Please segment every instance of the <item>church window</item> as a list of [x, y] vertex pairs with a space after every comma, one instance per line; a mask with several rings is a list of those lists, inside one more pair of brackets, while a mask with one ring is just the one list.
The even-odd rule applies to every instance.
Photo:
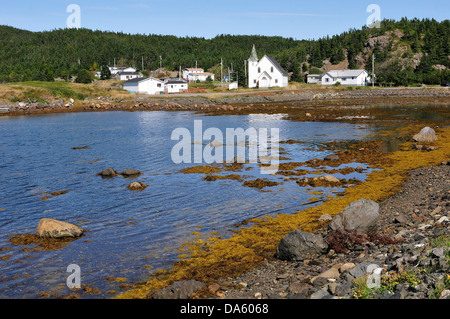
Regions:
[[274, 68], [272, 66], [271, 68], [271, 73], [275, 72], [274, 71]]
[[262, 68], [258, 67], [258, 73], [261, 73], [261, 69]]

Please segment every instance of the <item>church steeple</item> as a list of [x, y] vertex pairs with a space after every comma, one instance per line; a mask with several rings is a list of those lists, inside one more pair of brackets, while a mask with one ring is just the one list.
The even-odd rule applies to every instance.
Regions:
[[253, 45], [253, 46], [250, 58], [249, 59], [250, 62], [256, 62], [258, 61], [258, 57], [256, 51], [255, 45]]

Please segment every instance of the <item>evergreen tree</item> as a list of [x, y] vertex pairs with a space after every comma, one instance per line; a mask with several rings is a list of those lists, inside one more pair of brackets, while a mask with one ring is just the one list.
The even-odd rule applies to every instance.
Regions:
[[106, 80], [111, 78], [111, 74], [110, 69], [106, 66], [108, 65], [103, 65], [101, 68], [101, 72], [100, 79], [102, 80]]

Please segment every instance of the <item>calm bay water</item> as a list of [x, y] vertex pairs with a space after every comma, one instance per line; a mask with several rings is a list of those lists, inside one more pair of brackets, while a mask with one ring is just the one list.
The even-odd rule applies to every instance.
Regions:
[[[0, 298], [38, 298], [41, 292], [64, 294], [70, 293], [65, 284], [69, 275], [66, 271], [67, 265], [76, 264], [81, 267], [82, 283], [100, 289], [102, 293], [91, 297], [102, 298], [111, 297], [105, 291], [117, 289], [117, 284], [104, 280], [108, 278], [126, 277], [129, 282], [145, 280], [153, 269], [169, 267], [176, 259], [178, 247], [185, 241], [193, 238], [192, 232], [208, 233], [214, 230], [226, 235], [232, 225], [253, 217], [281, 213], [294, 213], [302, 208], [301, 204], [313, 196], [294, 182], [286, 182], [276, 187], [266, 188], [267, 192], [242, 186], [242, 182], [231, 180], [208, 182], [202, 180], [203, 174], [182, 174], [179, 170], [196, 164], [174, 164], [171, 159], [171, 151], [176, 142], [171, 140], [172, 131], [181, 126], [193, 131], [194, 120], [203, 120], [203, 128], [216, 127], [225, 132], [226, 128], [280, 128], [280, 140], [292, 139], [308, 142], [304, 144], [283, 144], [291, 161], [300, 162], [323, 157], [331, 153], [318, 150], [317, 145], [324, 142], [363, 139], [377, 128], [364, 125], [337, 123], [294, 122], [284, 119], [284, 115], [206, 116], [188, 112], [109, 112], [105, 113], [82, 113], [0, 118]], [[11, 246], [8, 235], [34, 233], [40, 219], [46, 217], [77, 224], [88, 231], [85, 236], [59, 251], [23, 252], [23, 246]], [[95, 174], [111, 166], [119, 172], [127, 169], [137, 169], [144, 173], [137, 180], [150, 186], [142, 192], [129, 191], [126, 187], [132, 180], [120, 176], [110, 179], [103, 179]], [[234, 174], [248, 175], [249, 179], [266, 178], [281, 182], [283, 177], [261, 175], [258, 166]], [[44, 193], [69, 190], [67, 194], [43, 200]], [[344, 178], [365, 178], [365, 174], [352, 174]], [[89, 149], [75, 150], [71, 148], [84, 146]], [[320, 189], [329, 193], [334, 189]]]

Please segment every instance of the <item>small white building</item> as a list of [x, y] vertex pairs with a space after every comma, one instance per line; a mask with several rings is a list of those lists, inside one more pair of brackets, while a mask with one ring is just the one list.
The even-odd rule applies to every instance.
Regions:
[[137, 78], [127, 81], [123, 83], [123, 88], [131, 93], [141, 93], [154, 95], [164, 93], [164, 82], [158, 79], [150, 77], [151, 78]]
[[308, 74], [307, 77], [307, 83], [310, 84], [321, 84], [321, 79], [322, 81], [323, 74]]
[[126, 81], [138, 78], [142, 78], [144, 76], [140, 73], [136, 72], [133, 72], [124, 71], [116, 73], [114, 77], [118, 80], [121, 81]]
[[182, 93], [187, 91], [188, 89], [188, 83], [186, 80], [177, 78], [168, 78], [170, 79], [166, 79], [164, 83], [165, 87], [165, 92], [168, 93]]
[[201, 68], [187, 68], [183, 70], [183, 78], [190, 83], [199, 81], [201, 82], [205, 82], [210, 78], [213, 82], [215, 77], [214, 73], [206, 72]]
[[322, 76], [321, 83], [323, 85], [333, 85], [339, 82], [341, 85], [358, 86], [365, 86], [369, 84], [370, 80], [367, 70], [332, 70], [327, 72]]
[[113, 77], [117, 74], [123, 72], [137, 72], [137, 70], [135, 68], [131, 67], [117, 67], [112, 65], [108, 65], [108, 67], [111, 73], [112, 78]]

